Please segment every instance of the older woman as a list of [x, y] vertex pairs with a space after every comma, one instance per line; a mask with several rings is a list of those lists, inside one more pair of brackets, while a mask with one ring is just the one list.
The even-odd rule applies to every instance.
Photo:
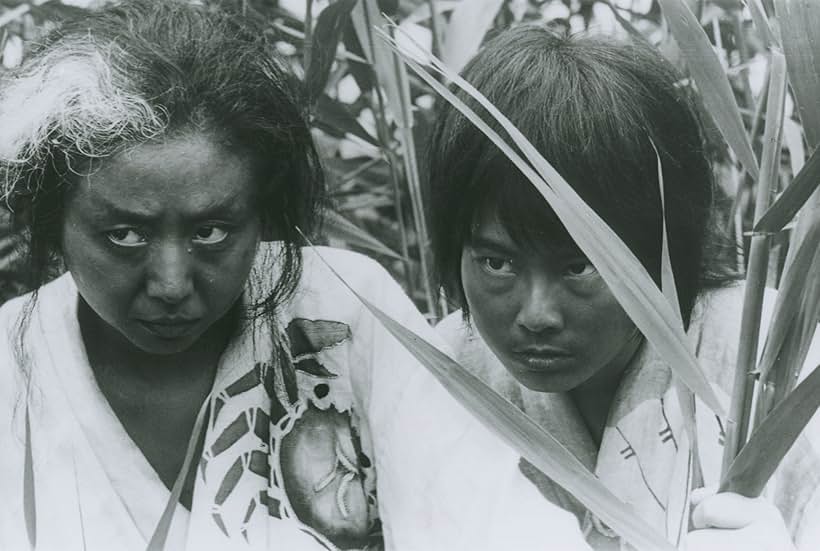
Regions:
[[[410, 328], [433, 339], [428, 325], [382, 268], [359, 255], [327, 249], [301, 251], [297, 229], [312, 230], [323, 185], [319, 165], [302, 112], [299, 86], [271, 50], [262, 30], [218, 12], [180, 2], [142, 0], [115, 5], [58, 29], [0, 89], [0, 163], [5, 201], [28, 236], [29, 273], [37, 290], [0, 308], [0, 548], [52, 550], [171, 549], [439, 549], [585, 547], [574, 518], [546, 503], [515, 468], [516, 458], [473, 421], [417, 363], [366, 312], [323, 263], [328, 262], [355, 289]], [[48, 265], [62, 260], [69, 272], [47, 284]]]
[[[815, 548], [820, 510], [820, 438], [800, 440], [778, 474], [773, 504], [732, 494], [709, 495], [694, 510], [690, 534], [689, 489], [719, 482], [723, 421], [700, 402], [697, 408], [698, 456], [693, 459], [669, 366], [647, 343], [596, 270], [536, 190], [486, 137], [453, 108], [445, 108], [438, 119], [430, 150], [429, 169], [433, 247], [441, 280], [462, 309], [439, 324], [439, 331], [456, 350], [458, 359], [556, 435], [617, 495], [675, 545], [686, 540], [689, 549], [789, 549], [793, 536], [803, 548]], [[656, 282], [661, 282], [662, 216], [656, 149], [662, 162], [670, 256], [685, 325], [703, 370], [724, 399], [730, 395], [743, 293], [710, 221], [715, 209], [713, 176], [696, 109], [678, 74], [650, 47], [589, 36], [564, 37], [536, 27], [519, 27], [492, 39], [465, 69], [463, 75], [507, 115], [633, 252]], [[619, 548], [618, 537], [560, 489], [540, 478], [542, 489], [557, 503], [579, 515], [593, 548]], [[805, 362], [808, 369], [818, 365], [818, 346]]]

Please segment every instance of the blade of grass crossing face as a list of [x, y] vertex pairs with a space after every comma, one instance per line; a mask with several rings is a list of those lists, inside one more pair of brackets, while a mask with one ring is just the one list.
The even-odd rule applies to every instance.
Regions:
[[683, 382], [715, 412], [722, 415], [723, 409], [689, 349], [679, 318], [640, 262], [625, 244], [575, 192], [506, 117], [502, 114], [478, 91], [431, 56], [430, 61], [434, 68], [480, 103], [506, 131], [531, 164], [524, 161], [468, 107], [417, 64], [388, 35], [380, 33], [402, 56], [408, 66], [490, 138], [531, 182], [547, 201], [578, 245], [603, 277], [608, 286], [632, 320], [669, 363]]
[[758, 164], [742, 120], [732, 89], [725, 72], [706, 34], [697, 18], [683, 0], [658, 0], [670, 29], [687, 62], [687, 66], [704, 100], [708, 111], [727, 143], [735, 152], [742, 165], [756, 181], [759, 175]]
[[757, 497], [796, 439], [810, 420], [820, 405], [820, 369], [815, 368], [811, 374], [795, 388], [793, 392], [773, 410], [769, 416], [758, 426], [741, 452], [732, 463], [722, 479], [719, 491], [730, 491], [751, 497]]
[[[683, 510], [687, 517], [689, 510], [689, 497], [694, 483], [700, 483], [702, 469], [698, 449], [695, 410], [695, 401], [693, 393], [675, 376], [673, 382], [679, 403], [685, 431], [690, 443], [689, 454], [690, 476], [687, 477], [687, 503]], [[668, 240], [668, 233], [665, 214], [666, 210], [663, 170], [661, 159], [656, 147], [653, 142], [652, 144], [657, 160], [657, 174], [662, 213], [662, 241], [661, 272], [662, 290], [673, 309], [683, 331], [683, 322], [674, 274], [671, 263]], [[687, 526], [685, 519], [681, 519], [681, 526]], [[686, 532], [682, 527], [679, 538]]]
[[674, 274], [671, 263], [671, 258], [669, 250], [668, 237], [665, 210], [666, 210], [663, 171], [661, 159], [656, 147], [653, 142], [652, 146], [655, 151], [657, 162], [657, 173], [662, 213], [662, 244], [661, 273], [662, 291], [669, 302], [681, 323], [681, 327], [683, 327], [682, 317], [680, 309], [680, 304], [676, 286]]
[[568, 450], [556, 439], [515, 406], [495, 392], [455, 361], [418, 335], [405, 327], [370, 302], [348, 284], [314, 248], [315, 253], [327, 267], [368, 310], [390, 334], [394, 337], [427, 369], [434, 375], [456, 400], [487, 427], [546, 475], [573, 495], [595, 515], [637, 548], [672, 550], [672, 546], [635, 514], [631, 507], [618, 499]]
[[[726, 471], [745, 443], [750, 426], [751, 410], [756, 378], [756, 365], [763, 299], [768, 269], [769, 237], [765, 235], [752, 236], [744, 296], [737, 361], [735, 371], [729, 417], [727, 421], [722, 473]], [[757, 184], [755, 208], [755, 218], [766, 210], [779, 173], [778, 159], [782, 136], [782, 124], [786, 87], [786, 69], [784, 56], [776, 51], [772, 51], [766, 122], [763, 144], [761, 177]]]
[[178, 506], [183, 487], [189, 474], [194, 454], [197, 450], [205, 419], [210, 408], [211, 398], [210, 393], [205, 399], [197, 415], [181, 469], [174, 483], [172, 490], [161, 517], [145, 551], [164, 551], [174, 514]]

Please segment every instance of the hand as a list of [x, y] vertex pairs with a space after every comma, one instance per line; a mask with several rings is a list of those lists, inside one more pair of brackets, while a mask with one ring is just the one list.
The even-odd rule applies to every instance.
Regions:
[[686, 551], [740, 550], [747, 551], [795, 551], [795, 547], [779, 511], [776, 507], [762, 498], [749, 498], [732, 492], [716, 493], [716, 487], [696, 489], [692, 495], [693, 512], [692, 519], [695, 529], [686, 536]]

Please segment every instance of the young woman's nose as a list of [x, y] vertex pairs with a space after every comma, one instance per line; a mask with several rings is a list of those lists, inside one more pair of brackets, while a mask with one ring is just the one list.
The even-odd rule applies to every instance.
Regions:
[[532, 333], [552, 332], [559, 331], [564, 328], [564, 319], [562, 307], [561, 293], [558, 284], [545, 277], [532, 277], [526, 284], [526, 290], [522, 297], [522, 301], [516, 319], [517, 324]]
[[192, 260], [190, 242], [172, 242], [157, 244], [150, 253], [146, 289], [148, 296], [169, 304], [177, 304], [185, 300], [193, 291]]

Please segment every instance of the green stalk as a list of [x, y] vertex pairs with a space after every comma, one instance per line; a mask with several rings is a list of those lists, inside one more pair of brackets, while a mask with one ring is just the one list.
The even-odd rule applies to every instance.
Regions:
[[304, 27], [305, 31], [303, 54], [303, 65], [304, 75], [308, 74], [312, 53], [313, 42], [312, 37], [312, 10], [313, 0], [306, 0], [306, 7]]
[[749, 72], [748, 67], [749, 55], [742, 23], [741, 12], [739, 9], [732, 12], [732, 19], [733, 29], [737, 45], [737, 49], [739, 54], [741, 70], [738, 75], [740, 79], [745, 103], [747, 107], [751, 108], [754, 104], [754, 100], [749, 81]]
[[436, 0], [428, 0], [428, 4], [430, 11], [431, 18], [432, 48], [433, 55], [440, 56], [441, 52], [441, 47], [443, 42], [440, 15], [437, 10], [436, 5]]
[[366, 3], [362, 5], [362, 9], [370, 50], [370, 60], [375, 82], [373, 90], [376, 98], [376, 108], [374, 112], [378, 138], [389, 168], [394, 197], [394, 208], [401, 239], [401, 252], [404, 259], [408, 295], [412, 297], [415, 291], [415, 285], [414, 270], [410, 259], [407, 229], [404, 217], [404, 210], [400, 183], [401, 177], [398, 171], [398, 162], [396, 155], [391, 146], [391, 141], [385, 106], [385, 100], [378, 82], [378, 73], [376, 69], [376, 58], [375, 43], [372, 34], [372, 25], [368, 8]]
[[412, 129], [413, 125], [412, 104], [407, 73], [403, 64], [397, 55], [393, 52], [392, 57], [397, 78], [402, 113], [396, 117], [399, 124], [400, 136], [404, 152], [403, 158], [406, 176], [417, 235], [422, 283], [427, 304], [428, 313], [434, 317], [438, 314], [438, 310], [429, 269], [430, 241], [427, 227], [414, 138]]
[[[745, 443], [749, 433], [752, 400], [756, 378], [756, 365], [762, 305], [768, 269], [769, 235], [752, 235], [747, 273], [738, 355], [724, 449], [722, 474], [725, 474]], [[782, 122], [785, 98], [786, 78], [785, 58], [781, 52], [773, 50], [771, 56], [771, 72], [760, 176], [757, 186], [755, 208], [755, 221], [761, 217], [768, 207], [778, 174], [777, 160], [782, 137]]]

